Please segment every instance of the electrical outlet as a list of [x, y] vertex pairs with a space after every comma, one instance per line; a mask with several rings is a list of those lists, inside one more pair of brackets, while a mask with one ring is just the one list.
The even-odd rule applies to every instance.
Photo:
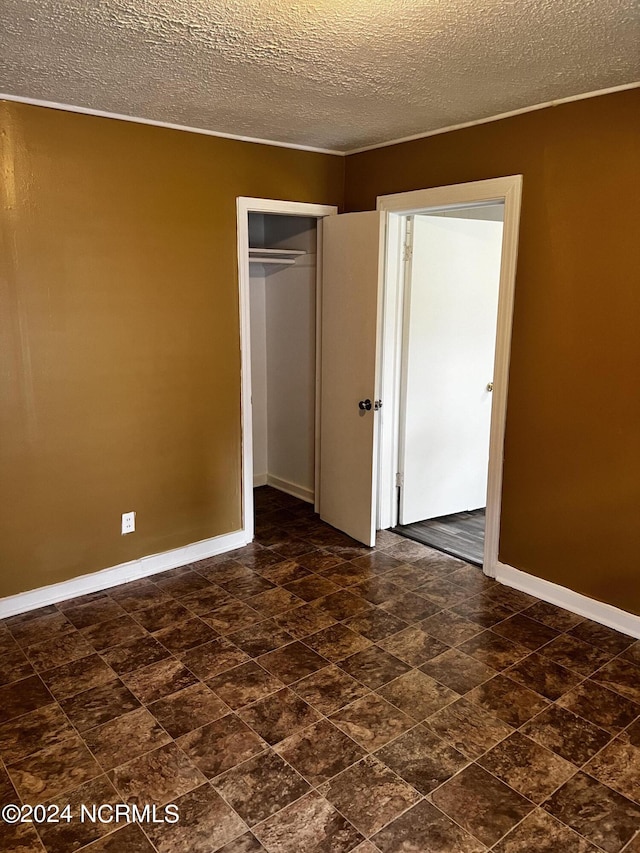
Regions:
[[131, 533], [135, 531], [135, 512], [130, 512], [126, 513], [122, 513], [122, 517], [121, 534], [124, 535]]

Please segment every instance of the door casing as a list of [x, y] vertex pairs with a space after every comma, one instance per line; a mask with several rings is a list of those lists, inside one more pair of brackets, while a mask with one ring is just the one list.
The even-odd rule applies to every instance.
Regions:
[[382, 361], [381, 392], [385, 405], [385, 416], [381, 422], [379, 449], [378, 529], [385, 529], [397, 525], [397, 488], [399, 425], [400, 412], [404, 290], [406, 258], [404, 250], [407, 217], [417, 214], [488, 203], [504, 202], [504, 220], [499, 291], [490, 439], [486, 521], [483, 570], [488, 576], [495, 577], [498, 560], [504, 444], [509, 365], [522, 187], [522, 174], [460, 184], [377, 197], [377, 209], [387, 214], [387, 231], [382, 340]]

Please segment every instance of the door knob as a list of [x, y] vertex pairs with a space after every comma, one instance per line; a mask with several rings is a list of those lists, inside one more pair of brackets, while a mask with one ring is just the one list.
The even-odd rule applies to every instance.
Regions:
[[358, 406], [360, 410], [365, 411], [370, 411], [372, 408], [372, 403], [370, 399], [367, 399], [359, 401]]
[[494, 387], [494, 383], [493, 382], [489, 382], [486, 386], [486, 391], [488, 392], [492, 392]]

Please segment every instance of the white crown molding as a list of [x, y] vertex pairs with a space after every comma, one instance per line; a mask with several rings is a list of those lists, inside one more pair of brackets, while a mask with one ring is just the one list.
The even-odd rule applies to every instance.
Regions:
[[75, 113], [158, 127], [243, 142], [297, 150], [308, 152], [340, 156], [344, 156], [346, 152], [298, 144], [226, 133], [150, 119], [55, 102], [4, 93], [0, 93], [0, 101], [9, 101]]
[[636, 638], [640, 638], [640, 616], [633, 614], [551, 582], [519, 570], [499, 562], [496, 568], [496, 580], [503, 584], [537, 597], [542, 600], [555, 605]]
[[609, 88], [562, 98], [475, 120], [391, 140], [341, 152], [348, 156], [413, 141], [501, 120], [536, 111], [569, 103], [624, 91], [640, 87], [640, 81]]
[[93, 592], [99, 591], [236, 549], [249, 543], [250, 539], [243, 530], [230, 533], [193, 543], [183, 547], [144, 557], [55, 584], [17, 594], [0, 599], [0, 619]]
[[551, 107], [632, 89], [640, 87], [640, 81], [599, 90], [566, 97], [471, 121], [369, 145], [342, 151], [260, 138], [238, 135], [121, 114], [72, 105], [4, 93], [0, 93], [0, 101], [9, 101], [76, 113], [147, 125], [237, 141], [343, 157], [404, 143], [492, 122]]

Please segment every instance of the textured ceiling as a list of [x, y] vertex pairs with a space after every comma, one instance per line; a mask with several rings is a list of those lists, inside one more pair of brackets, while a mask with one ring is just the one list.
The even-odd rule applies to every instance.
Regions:
[[640, 7], [636, 0], [225, 0], [0, 0], [0, 92], [216, 131], [343, 151], [475, 120], [553, 100], [633, 82], [639, 78]]

